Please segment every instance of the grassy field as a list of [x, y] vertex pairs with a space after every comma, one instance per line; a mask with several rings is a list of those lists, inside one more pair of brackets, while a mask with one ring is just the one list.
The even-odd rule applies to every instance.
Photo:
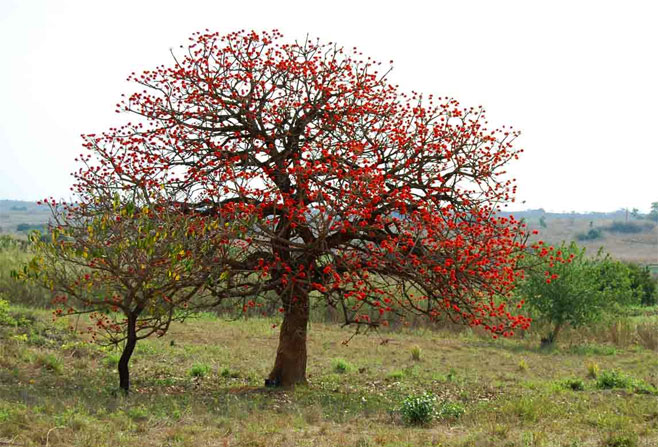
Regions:
[[[558, 244], [563, 241], [575, 241], [580, 245], [586, 247], [589, 253], [595, 254], [601, 246], [616, 259], [643, 264], [658, 264], [658, 224], [645, 231], [628, 234], [611, 232], [606, 230], [601, 231], [602, 238], [592, 240], [578, 241], [577, 237], [578, 233], [586, 233], [591, 229], [603, 229], [615, 222], [611, 219], [600, 219], [592, 220], [581, 218], [550, 218], [546, 218], [546, 227], [542, 228], [535, 218], [528, 222], [530, 227], [538, 230], [540, 234], [532, 239], [541, 239], [552, 244]], [[648, 221], [633, 221], [635, 223], [653, 225]]]
[[[349, 328], [313, 323], [310, 331], [308, 385], [289, 390], [268, 390], [261, 386], [274, 358], [278, 334], [271, 319], [229, 321], [210, 315], [174, 326], [164, 338], [139, 342], [132, 364], [133, 393], [126, 397], [117, 393], [116, 352], [104, 350], [67, 331], [65, 319], [52, 323], [47, 312], [13, 307], [9, 312], [17, 323], [0, 325], [0, 445], [33, 446], [509, 446], [596, 446], [625, 447], [658, 445], [658, 352], [649, 348], [658, 349], [658, 309], [648, 309], [629, 319], [585, 331], [567, 331], [561, 344], [550, 350], [539, 350], [539, 332], [514, 340], [491, 340], [469, 330], [453, 331], [406, 330], [357, 336], [347, 345], [342, 343], [353, 334]], [[435, 393], [439, 402], [449, 402], [466, 411], [461, 417], [445, 417], [419, 428], [405, 425], [398, 410], [404, 397], [425, 392]], [[640, 343], [635, 329], [638, 323], [655, 329]], [[627, 382], [610, 380], [612, 369], [621, 373]]]

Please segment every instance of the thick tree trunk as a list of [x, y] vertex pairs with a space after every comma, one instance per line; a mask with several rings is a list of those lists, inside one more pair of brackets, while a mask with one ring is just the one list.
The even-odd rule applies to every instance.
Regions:
[[562, 323], [556, 323], [556, 324], [552, 332], [546, 337], [541, 339], [541, 345], [542, 347], [546, 346], [550, 346], [554, 344], [559, 334], [562, 327]]
[[266, 382], [267, 386], [282, 386], [286, 387], [306, 382], [306, 374], [307, 352], [306, 346], [307, 332], [307, 326], [309, 318], [309, 300], [307, 291], [296, 290], [295, 296], [285, 308], [284, 319], [280, 331], [279, 345], [274, 366]]
[[120, 388], [126, 393], [128, 393], [130, 388], [129, 369], [129, 361], [135, 348], [137, 340], [136, 331], [136, 323], [137, 315], [131, 315], [128, 317], [127, 334], [126, 343], [118, 363], [118, 368], [120, 384]]

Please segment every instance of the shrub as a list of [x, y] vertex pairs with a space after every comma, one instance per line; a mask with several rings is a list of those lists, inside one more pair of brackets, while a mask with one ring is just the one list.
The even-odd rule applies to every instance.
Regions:
[[583, 241], [594, 240], [602, 238], [602, 233], [600, 229], [591, 229], [586, 233], [577, 233], [575, 238], [579, 241]]
[[602, 228], [605, 230], [611, 232], [629, 234], [638, 233], [648, 231], [652, 229], [654, 225], [648, 222], [638, 223], [640, 222], [627, 222], [615, 221], [608, 226]]
[[599, 374], [596, 385], [600, 389], [628, 388], [631, 388], [633, 384], [633, 380], [629, 377], [617, 371], [613, 370], [604, 370]]
[[335, 358], [332, 363], [333, 367], [333, 371], [337, 373], [346, 373], [354, 369], [354, 366], [350, 363], [344, 359], [340, 358]]
[[425, 394], [408, 396], [402, 403], [399, 411], [405, 424], [410, 425], [428, 425], [437, 415], [435, 407], [436, 397], [429, 393], [423, 393]]
[[193, 377], [203, 377], [209, 373], [211, 369], [208, 365], [199, 363], [192, 366], [188, 372], [189, 375]]
[[518, 363], [518, 368], [520, 371], [524, 371], [524, 372], [528, 370], [528, 365], [525, 359], [521, 359]]
[[651, 306], [658, 303], [658, 280], [652, 277], [651, 272], [648, 266], [642, 267], [633, 263], [627, 264], [630, 274], [631, 287], [634, 296], [634, 300], [645, 306]]

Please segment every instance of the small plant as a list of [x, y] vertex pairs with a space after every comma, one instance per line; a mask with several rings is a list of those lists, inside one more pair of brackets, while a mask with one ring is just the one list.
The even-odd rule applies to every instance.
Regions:
[[525, 359], [521, 359], [518, 363], [518, 368], [519, 370], [524, 372], [528, 370], [528, 365]]
[[594, 379], [596, 379], [600, 373], [600, 369], [599, 365], [595, 362], [587, 362], [586, 367], [588, 372], [587, 377]]
[[333, 367], [333, 371], [341, 374], [346, 373], [354, 369], [354, 366], [350, 363], [344, 359], [340, 358], [335, 358], [332, 363]]
[[564, 387], [573, 391], [582, 391], [586, 388], [585, 387], [583, 380], [578, 378], [570, 378], [563, 381], [562, 384]]
[[402, 403], [399, 411], [405, 424], [418, 426], [427, 425], [438, 415], [435, 408], [436, 397], [429, 393], [423, 393], [425, 394], [408, 396]]
[[38, 365], [49, 371], [57, 373], [61, 373], [63, 368], [61, 361], [57, 357], [52, 354], [48, 354], [44, 355], [37, 356], [37, 361]]
[[410, 351], [412, 359], [412, 360], [416, 361], [420, 361], [421, 359], [422, 349], [417, 345], [415, 345], [411, 347]]
[[193, 377], [203, 377], [209, 373], [211, 369], [209, 365], [199, 363], [193, 365], [188, 372], [189, 375]]
[[120, 357], [118, 353], [109, 353], [104, 359], [103, 361], [106, 367], [111, 368], [113, 369], [117, 367]]
[[466, 411], [464, 407], [461, 403], [448, 401], [444, 401], [441, 405], [438, 411], [438, 417], [445, 419], [457, 419], [463, 415]]
[[7, 326], [15, 326], [17, 323], [15, 319], [9, 314], [9, 305], [8, 301], [4, 300], [5, 299], [0, 298], [0, 325]]
[[615, 433], [616, 434], [611, 434], [608, 438], [604, 440], [602, 445], [605, 447], [637, 447], [637, 436], [633, 433], [625, 433], [621, 434]]
[[387, 378], [393, 380], [400, 380], [404, 378], [405, 376], [405, 372], [402, 370], [394, 370], [387, 375]]
[[633, 380], [629, 377], [617, 371], [613, 370], [604, 370], [599, 374], [596, 385], [600, 389], [628, 388], [631, 388], [633, 384]]
[[238, 372], [234, 371], [227, 367], [224, 367], [220, 372], [220, 376], [224, 378], [237, 378], [240, 376]]

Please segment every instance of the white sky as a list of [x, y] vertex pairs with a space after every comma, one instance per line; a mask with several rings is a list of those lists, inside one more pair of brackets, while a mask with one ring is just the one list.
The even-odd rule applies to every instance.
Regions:
[[34, 200], [48, 196], [66, 197], [80, 146], [80, 134], [101, 131], [129, 117], [113, 113], [121, 94], [134, 89], [124, 80], [129, 73], [171, 62], [169, 50], [185, 43], [192, 33], [206, 28], [223, 33], [241, 29], [267, 30], [278, 28], [288, 40], [303, 39], [307, 33], [348, 47], [357, 46], [367, 55], [384, 62], [395, 60], [391, 80], [403, 89], [456, 97], [465, 106], [485, 105], [492, 125], [510, 124], [524, 132], [517, 145], [525, 149], [522, 159], [508, 169], [518, 180], [519, 191], [514, 209], [542, 207], [551, 211], [605, 211], [628, 207], [647, 211], [651, 202], [658, 200], [658, 3], [650, 1], [587, 2], [583, 1], [389, 1], [217, 1], [170, 0], [148, 1], [0, 0], [0, 198]]

